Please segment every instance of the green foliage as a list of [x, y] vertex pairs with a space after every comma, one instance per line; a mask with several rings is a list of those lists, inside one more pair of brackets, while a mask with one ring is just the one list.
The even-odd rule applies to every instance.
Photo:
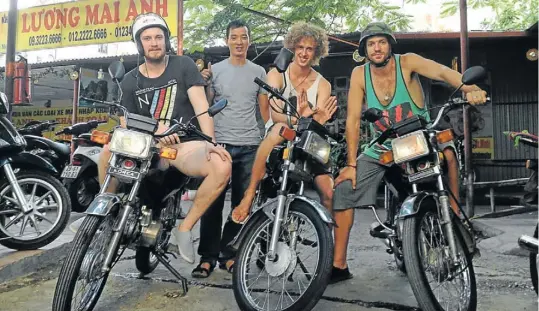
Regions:
[[[250, 25], [252, 33], [252, 43], [269, 42], [284, 35], [287, 31], [290, 23], [298, 21], [306, 21], [320, 26], [325, 29], [331, 34], [337, 34], [346, 32], [359, 31], [369, 23], [373, 21], [383, 21], [387, 23], [396, 31], [408, 30], [411, 22], [411, 16], [399, 12], [400, 7], [389, 5], [382, 0], [213, 0], [186, 0], [184, 5], [185, 9], [185, 24], [184, 28], [185, 46], [190, 52], [199, 51], [206, 47], [215, 45], [215, 39], [225, 39], [226, 24], [235, 19], [242, 19]], [[285, 20], [285, 23], [266, 18], [247, 11], [243, 8], [258, 11]], [[423, 0], [409, 0], [413, 1], [425, 1]]]

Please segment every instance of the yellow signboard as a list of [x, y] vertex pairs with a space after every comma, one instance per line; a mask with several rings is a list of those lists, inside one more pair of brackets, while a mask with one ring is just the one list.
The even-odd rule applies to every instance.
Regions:
[[[45, 108], [23, 107], [15, 107], [12, 116], [12, 121], [16, 128], [20, 128], [30, 121], [54, 121], [58, 122], [53, 131], [47, 132], [43, 132], [43, 136], [54, 140], [57, 139], [69, 139], [69, 137], [63, 136], [55, 136], [55, 132], [59, 131], [65, 127], [72, 125], [72, 121], [73, 109], [69, 108]], [[77, 123], [82, 122], [87, 122], [92, 120], [105, 121], [109, 122], [99, 125], [97, 129], [104, 131], [111, 131], [118, 123], [114, 120], [109, 118], [109, 111], [105, 108], [78, 108], [78, 116]]]
[[474, 158], [477, 159], [494, 159], [494, 141], [492, 137], [475, 137], [473, 138], [472, 147], [472, 151], [474, 154]]
[[[17, 52], [93, 44], [101, 44], [125, 41], [131, 40], [131, 30], [132, 20], [139, 14], [150, 12], [158, 13], [165, 19], [174, 37], [177, 32], [177, 0], [86, 0], [82, 1], [69, 2], [52, 5], [35, 7], [19, 10], [18, 14], [16, 48]], [[7, 44], [8, 12], [0, 12], [0, 52], [5, 53]]]

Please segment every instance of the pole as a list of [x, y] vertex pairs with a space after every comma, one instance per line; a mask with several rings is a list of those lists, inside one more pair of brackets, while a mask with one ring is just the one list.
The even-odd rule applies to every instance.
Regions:
[[[474, 217], [474, 198], [473, 194], [474, 190], [473, 184], [474, 174], [472, 160], [472, 135], [470, 129], [471, 128], [470, 124], [469, 111], [467, 105], [463, 110], [464, 144], [464, 150], [466, 182], [466, 200], [465, 211], [468, 217]], [[468, 43], [467, 16], [467, 0], [459, 0], [460, 12], [460, 43], [461, 65], [461, 71], [462, 73], [468, 68], [469, 50]]]
[[12, 107], [14, 91], [15, 63], [15, 54], [17, 26], [17, 17], [18, 13], [17, 6], [17, 0], [10, 0], [10, 5], [8, 15], [8, 32], [7, 37], [6, 58], [5, 71], [6, 73], [4, 85], [4, 91], [8, 99], [10, 110], [8, 115], [8, 119], [11, 120], [12, 113], [13, 107]]
[[178, 9], [177, 16], [178, 14], [177, 35], [177, 55], [183, 55], [183, 31], [184, 17], [183, 0], [178, 0]]

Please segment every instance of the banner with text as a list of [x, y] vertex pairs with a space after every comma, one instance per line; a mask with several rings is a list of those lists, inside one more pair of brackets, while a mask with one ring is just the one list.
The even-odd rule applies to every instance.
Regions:
[[[43, 136], [54, 140], [61, 139], [70, 139], [70, 137], [64, 136], [55, 136], [55, 132], [57, 132], [68, 126], [72, 125], [73, 108], [46, 108], [24, 107], [15, 107], [12, 116], [12, 122], [16, 128], [22, 127], [30, 121], [56, 121], [60, 124], [56, 125], [53, 131], [43, 132]], [[108, 119], [108, 123], [99, 125], [98, 129], [104, 131], [111, 131], [118, 123], [116, 120], [109, 118], [109, 110], [106, 108], [79, 108], [77, 122], [87, 122], [92, 120], [107, 121]]]
[[[177, 0], [82, 0], [84, 1], [69, 2], [52, 5], [35, 7], [19, 10], [18, 15], [16, 52], [94, 44], [101, 44], [126, 41], [131, 40], [131, 30], [132, 20], [139, 14], [150, 12], [155, 12], [165, 18], [173, 37], [177, 35]], [[7, 44], [8, 12], [0, 12], [0, 53], [5, 53]]]

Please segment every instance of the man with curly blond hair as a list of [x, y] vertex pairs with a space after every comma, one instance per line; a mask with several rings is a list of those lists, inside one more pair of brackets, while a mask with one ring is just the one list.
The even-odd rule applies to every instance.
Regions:
[[[336, 111], [336, 97], [331, 95], [331, 84], [311, 67], [318, 64], [321, 58], [328, 54], [328, 39], [324, 30], [308, 23], [301, 22], [293, 25], [289, 31], [284, 41], [284, 46], [294, 52], [294, 59], [285, 73], [284, 76], [273, 68], [267, 75], [269, 85], [282, 91], [283, 97], [287, 98], [296, 97], [297, 109], [301, 116], [307, 117], [312, 115], [315, 120], [321, 124], [325, 124]], [[258, 148], [249, 185], [240, 204], [233, 210], [232, 217], [235, 222], [243, 222], [249, 214], [258, 184], [265, 175], [265, 166], [266, 160], [274, 147], [285, 142], [279, 134], [282, 127], [287, 127], [287, 117], [283, 114], [275, 112], [272, 108], [271, 118], [268, 122], [266, 137]], [[322, 204], [331, 211], [332, 210], [333, 182], [331, 172], [319, 167], [314, 167], [313, 172], [316, 189], [321, 199]], [[282, 108], [284, 103], [274, 99], [270, 105]], [[297, 122], [296, 118], [293, 118], [293, 123]]]

